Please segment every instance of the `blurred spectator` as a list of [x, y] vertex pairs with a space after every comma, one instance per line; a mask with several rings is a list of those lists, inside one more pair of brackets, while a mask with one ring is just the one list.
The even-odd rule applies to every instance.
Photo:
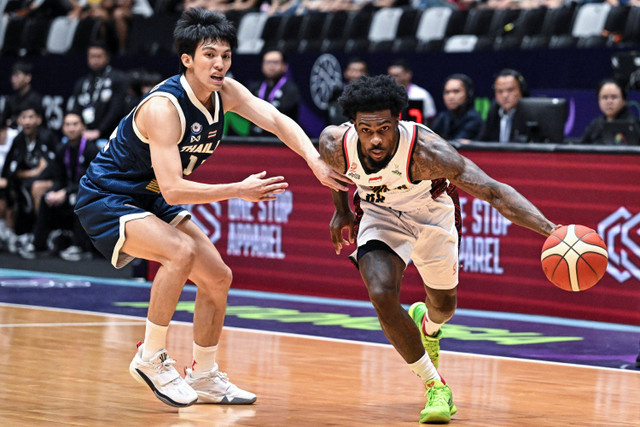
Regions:
[[8, 0], [5, 4], [4, 13], [17, 16], [30, 17], [38, 17], [51, 18], [64, 15], [67, 13], [69, 5], [65, 1], [59, 0]]
[[301, 2], [298, 0], [272, 0], [268, 8], [267, 12], [269, 15], [288, 16], [295, 14], [297, 9], [301, 6]]
[[[15, 225], [15, 215], [13, 210], [8, 209], [9, 204], [7, 182], [6, 178], [0, 178], [0, 250], [4, 245], [8, 238], [8, 230], [13, 230]], [[9, 127], [9, 121], [3, 112], [0, 116], [0, 173], [2, 170], [6, 159], [16, 135], [18, 134], [18, 130]]]
[[405, 87], [407, 90], [409, 102], [414, 101], [420, 102], [422, 105], [423, 123], [427, 123], [434, 118], [436, 114], [436, 110], [433, 98], [427, 90], [413, 83], [412, 84], [413, 73], [407, 61], [399, 59], [393, 62], [388, 66], [387, 73], [395, 79], [397, 83]]
[[[90, 17], [101, 21], [99, 39], [109, 41], [113, 39], [112, 35], [115, 34], [117, 48], [120, 53], [125, 51], [127, 42], [129, 21], [133, 13], [134, 4], [134, 0], [68, 0], [71, 5], [71, 11], [68, 15], [77, 18], [85, 18]], [[137, 2], [144, 2], [139, 7], [146, 11], [143, 14], [147, 16], [152, 14], [152, 10], [147, 1], [148, 0], [135, 0]]]
[[640, 123], [627, 106], [627, 94], [625, 89], [616, 80], [608, 78], [603, 80], [599, 83], [597, 92], [598, 102], [602, 115], [594, 119], [587, 127], [580, 141], [581, 144], [604, 144], [609, 145], [626, 144], [625, 138], [610, 138], [604, 134], [605, 123], [614, 121], [623, 122], [628, 122], [635, 125], [635, 130], [640, 130]]
[[14, 128], [17, 127], [17, 118], [19, 111], [21, 111], [25, 105], [33, 105], [42, 106], [42, 96], [32, 88], [32, 64], [24, 61], [17, 61], [12, 65], [11, 80], [11, 85], [13, 90], [12, 94], [6, 97], [4, 112], [5, 116], [10, 121], [9, 126]]
[[460, 140], [467, 141], [477, 139], [481, 130], [483, 122], [481, 116], [474, 108], [474, 87], [472, 79], [464, 74], [453, 74], [445, 80], [443, 92], [443, 98], [446, 109], [438, 114], [431, 127], [432, 130], [445, 139], [450, 140]]
[[160, 74], [156, 72], [151, 72], [143, 68], [129, 71], [127, 79], [129, 83], [128, 93], [126, 99], [126, 110], [130, 111], [139, 103], [140, 99], [156, 85], [162, 81], [162, 78]]
[[89, 140], [82, 135], [86, 127], [77, 113], [68, 113], [64, 118], [62, 130], [63, 136], [62, 144], [58, 144], [57, 160], [53, 165], [51, 176], [54, 185], [42, 196], [40, 207], [37, 213], [33, 233], [33, 241], [18, 250], [22, 258], [33, 259], [47, 250], [47, 240], [52, 230], [62, 228], [71, 230], [71, 245], [65, 249], [60, 251], [60, 257], [69, 261], [78, 261], [87, 258], [91, 255], [91, 243], [73, 210], [75, 204], [80, 178], [84, 175], [89, 164], [98, 153], [98, 148], [94, 141]]
[[[297, 122], [300, 97], [298, 86], [288, 77], [288, 68], [287, 59], [281, 51], [277, 50], [272, 50], [264, 53], [262, 63], [262, 71], [264, 78], [262, 81], [249, 87], [249, 88], [254, 95], [270, 103], [283, 113]], [[261, 136], [273, 136], [259, 127], [251, 125], [250, 135]]]
[[227, 11], [239, 11], [243, 12], [256, 11], [259, 9], [262, 2], [259, 0], [233, 0], [227, 3]]
[[349, 60], [343, 74], [345, 84], [342, 86], [335, 87], [331, 98], [328, 103], [327, 112], [327, 118], [328, 124], [339, 125], [350, 120], [342, 114], [342, 109], [337, 101], [339, 97], [343, 92], [345, 86], [358, 79], [364, 75], [368, 75], [368, 67], [366, 62], [360, 58], [354, 57]]
[[48, 129], [42, 126], [42, 114], [41, 107], [37, 106], [25, 105], [18, 115], [18, 123], [22, 130], [15, 138], [5, 160], [2, 172], [2, 184], [6, 184], [10, 206], [15, 203], [16, 212], [15, 233], [19, 235], [31, 232], [35, 215], [39, 207], [39, 203], [42, 196], [53, 184], [50, 173], [52, 169], [47, 167], [55, 161], [56, 148], [58, 141], [54, 134]]
[[94, 41], [88, 46], [87, 57], [90, 73], [76, 82], [73, 92], [67, 105], [67, 111], [80, 114], [87, 127], [85, 134], [86, 139], [107, 139], [116, 127], [121, 117], [127, 113], [125, 106], [125, 100], [129, 86], [124, 73], [109, 66], [110, 57], [105, 44], [99, 41]]
[[526, 142], [529, 136], [519, 131], [526, 128], [525, 120], [518, 111], [518, 104], [521, 98], [529, 96], [528, 88], [525, 80], [521, 73], [512, 69], [503, 69], [497, 75], [494, 81], [494, 87], [495, 100], [490, 106], [485, 124], [480, 137], [480, 141], [501, 142]]

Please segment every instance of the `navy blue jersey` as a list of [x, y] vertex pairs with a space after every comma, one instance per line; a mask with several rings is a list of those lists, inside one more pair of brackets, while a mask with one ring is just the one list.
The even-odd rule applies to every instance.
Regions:
[[178, 112], [182, 129], [180, 141], [176, 141], [182, 162], [183, 175], [188, 175], [205, 161], [214, 151], [218, 145], [222, 136], [224, 121], [224, 112], [219, 92], [212, 93], [213, 113], [206, 109], [196, 97], [184, 76], [176, 75], [155, 86], [127, 116], [123, 118], [105, 146], [91, 164], [85, 176], [99, 187], [110, 192], [122, 194], [139, 194], [144, 195], [159, 194], [160, 190], [152, 166], [149, 145], [149, 140], [142, 135], [137, 128], [134, 119], [137, 109], [152, 97], [162, 96], [168, 98], [174, 105]]

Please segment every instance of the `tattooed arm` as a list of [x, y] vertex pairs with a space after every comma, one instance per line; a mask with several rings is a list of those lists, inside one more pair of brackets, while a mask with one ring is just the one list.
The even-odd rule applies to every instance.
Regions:
[[549, 221], [532, 203], [510, 186], [495, 180], [490, 177], [469, 159], [461, 155], [448, 143], [433, 132], [420, 128], [419, 133], [418, 144], [414, 152], [410, 169], [412, 180], [420, 180], [446, 178], [455, 185], [474, 197], [487, 201], [505, 217], [516, 224], [528, 228], [545, 236], [549, 235], [557, 226]]
[[[354, 215], [349, 206], [348, 195], [348, 191], [337, 191], [332, 189], [332, 196], [335, 209], [330, 225], [331, 238], [336, 254], [340, 253], [342, 246], [351, 244], [355, 241], [354, 220]], [[343, 126], [328, 126], [321, 134], [319, 140], [319, 148], [321, 159], [335, 171], [341, 174], [346, 173], [346, 162], [342, 145], [342, 137], [347, 128]], [[348, 231], [348, 240], [344, 238], [343, 231], [346, 227]]]

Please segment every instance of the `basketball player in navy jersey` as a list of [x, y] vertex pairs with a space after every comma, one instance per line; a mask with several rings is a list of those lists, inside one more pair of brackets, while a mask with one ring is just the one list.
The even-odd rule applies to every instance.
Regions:
[[[137, 257], [161, 263], [152, 285], [144, 342], [140, 345], [130, 365], [130, 373], [138, 381], [149, 386], [158, 398], [169, 405], [184, 407], [197, 402], [232, 404], [252, 404], [257, 396], [234, 386], [218, 368], [216, 361], [217, 345], [221, 334], [232, 273], [210, 240], [190, 219], [190, 214], [178, 205], [206, 203], [234, 198], [257, 202], [274, 200], [288, 185], [281, 176], [267, 178], [264, 170], [239, 182], [209, 185], [184, 179], [213, 153], [221, 139], [225, 111], [233, 111], [276, 135], [290, 148], [304, 158], [320, 182], [336, 190], [347, 189], [337, 179], [344, 178], [326, 165], [301, 128], [266, 102], [252, 95], [243, 85], [225, 76], [231, 64], [232, 51], [237, 45], [236, 30], [222, 14], [195, 8], [185, 11], [176, 25], [174, 39], [180, 58], [180, 74], [166, 80], [151, 90], [121, 122], [104, 148], [91, 164], [81, 182], [75, 210], [93, 243], [117, 269]], [[184, 379], [178, 373], [165, 348], [167, 330], [183, 287], [188, 278], [198, 286], [193, 323], [193, 362]]]
[[[327, 127], [320, 136], [320, 152], [323, 159], [336, 171], [344, 174], [358, 186], [355, 196], [356, 216], [350, 209], [346, 190], [332, 190], [335, 210], [330, 226], [332, 241], [337, 255], [357, 238], [357, 249], [351, 256], [359, 269], [385, 335], [414, 372], [423, 380], [427, 389], [427, 402], [420, 415], [420, 423], [446, 423], [456, 411], [451, 391], [438, 372], [440, 328], [454, 313], [457, 301], [459, 232], [461, 221], [456, 186], [475, 197], [487, 201], [512, 222], [547, 236], [556, 228], [539, 210], [510, 186], [493, 180], [468, 159], [460, 155], [451, 145], [424, 126], [412, 122], [400, 121], [399, 114], [407, 104], [407, 91], [390, 77], [386, 76], [363, 77], [348, 86], [338, 101], [352, 124]], [[427, 301], [413, 304], [408, 313], [401, 306], [399, 298], [402, 277], [409, 260], [413, 260], [424, 283]], [[348, 239], [343, 236], [343, 229], [348, 229]]]

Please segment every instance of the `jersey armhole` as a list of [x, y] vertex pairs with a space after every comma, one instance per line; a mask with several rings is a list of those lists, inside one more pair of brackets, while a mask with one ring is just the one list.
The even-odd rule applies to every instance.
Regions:
[[149, 144], [149, 139], [142, 134], [137, 127], [135, 119], [139, 108], [146, 103], [149, 99], [160, 96], [169, 99], [176, 109], [180, 120], [181, 126], [181, 133], [180, 138], [176, 141], [176, 145], [180, 143], [184, 136], [186, 124], [186, 120], [182, 109], [176, 97], [172, 94], [165, 92], [156, 91], [150, 94], [136, 106], [135, 110], [131, 113], [133, 114], [132, 121], [132, 127], [135, 134], [143, 143]]
[[343, 143], [342, 145], [343, 153], [345, 160], [345, 169], [343, 173], [346, 174], [349, 168], [350, 162], [349, 156], [348, 153], [347, 140], [348, 132], [353, 128], [349, 127], [345, 132], [343, 136]]
[[412, 125], [412, 135], [410, 145], [408, 152], [407, 167], [406, 175], [408, 183], [414, 185], [420, 181], [413, 181], [410, 174], [411, 166], [413, 160], [413, 156], [415, 148], [417, 144], [416, 143], [418, 135], [418, 129], [417, 125]]

